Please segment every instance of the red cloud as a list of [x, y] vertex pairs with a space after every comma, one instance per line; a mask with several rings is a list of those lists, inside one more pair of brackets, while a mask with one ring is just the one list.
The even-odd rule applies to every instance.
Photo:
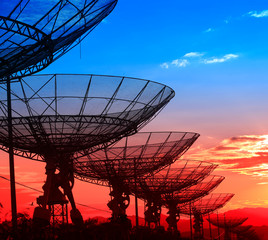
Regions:
[[238, 137], [233, 137], [228, 140], [231, 142], [257, 142], [265, 140], [265, 138], [261, 138], [261, 135], [260, 137], [250, 136], [240, 136]]
[[214, 151], [218, 151], [229, 150], [237, 150], [240, 148], [234, 147], [221, 146], [223, 145], [219, 146], [218, 146], [214, 148]]
[[220, 145], [209, 149], [198, 151], [200, 152], [190, 155], [195, 159], [203, 159], [214, 162], [219, 164], [219, 168], [224, 168], [222, 169], [238, 172], [249, 175], [255, 176], [268, 177], [268, 135], [247, 135], [245, 136], [231, 137], [231, 138], [223, 140]]

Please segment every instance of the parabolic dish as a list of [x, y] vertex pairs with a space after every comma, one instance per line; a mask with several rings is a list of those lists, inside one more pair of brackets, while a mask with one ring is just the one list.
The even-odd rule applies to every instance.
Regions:
[[212, 212], [218, 209], [223, 207], [234, 195], [235, 194], [227, 193], [213, 193], [209, 195], [197, 200], [190, 203], [186, 203], [181, 205], [179, 205], [180, 212], [183, 214], [189, 215], [193, 213], [193, 209], [195, 209], [201, 214], [207, 214]]
[[252, 232], [250, 231], [249, 231], [252, 227], [252, 225], [248, 225], [244, 226], [239, 226], [233, 229], [232, 228], [232, 232], [241, 235], [239, 234], [243, 235], [241, 234], [246, 235], [248, 233]]
[[[37, 160], [43, 160], [44, 156], [56, 158], [75, 157], [88, 154], [106, 146], [118, 140], [127, 135], [135, 133], [162, 109], [171, 99], [174, 95], [174, 91], [170, 88], [164, 85], [154, 82], [146, 80], [123, 77], [92, 75], [37, 75], [21, 78], [12, 84], [12, 115], [14, 153], [21, 156]], [[6, 88], [4, 84], [0, 86], [0, 148], [7, 151], [8, 147], [8, 132], [7, 101], [5, 97]]]
[[199, 161], [189, 160], [178, 160], [176, 163], [166, 168], [155, 174], [141, 177], [137, 178], [137, 181], [132, 179], [128, 180], [130, 191], [138, 197], [144, 199], [153, 198], [157, 197], [157, 198], [161, 199], [161, 194], [167, 193], [180, 190], [198, 183], [200, 181], [201, 181], [215, 169], [217, 165], [211, 163]]
[[125, 180], [130, 178], [134, 178], [157, 170], [172, 163], [180, 157], [186, 152], [199, 136], [197, 133], [185, 132], [138, 132], [136, 134], [123, 138], [112, 146], [100, 150], [79, 159], [75, 160], [75, 177], [81, 180], [102, 185], [110, 185], [112, 181], [116, 181], [119, 184]]
[[209, 222], [215, 226], [222, 228], [229, 229], [237, 227], [243, 224], [248, 218], [246, 217], [238, 217], [226, 216], [221, 215], [216, 217], [208, 219]]
[[202, 181], [198, 183], [197, 184], [181, 190], [182, 191], [176, 191], [171, 193], [163, 194], [161, 197], [163, 204], [164, 205], [168, 207], [169, 203], [171, 202], [177, 205], [177, 204], [181, 204], [187, 202], [193, 201], [204, 196], [208, 194], [212, 191], [224, 180], [223, 176], [214, 175], [210, 175], [207, 177]]
[[32, 74], [41, 70], [53, 61], [61, 56], [77, 44], [105, 18], [115, 7], [117, 0], [48, 0], [0, 0], [0, 81], [15, 78]]

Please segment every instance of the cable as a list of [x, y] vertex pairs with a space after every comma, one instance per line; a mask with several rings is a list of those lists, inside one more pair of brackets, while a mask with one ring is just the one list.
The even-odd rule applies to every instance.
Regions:
[[78, 205], [90, 208], [96, 210], [105, 212], [110, 213], [112, 212], [110, 211], [106, 210], [93, 207], [83, 204], [79, 203], [75, 203]]
[[[17, 182], [15, 182], [16, 184], [24, 187], [38, 192], [42, 193], [44, 192], [39, 190], [28, 186]], [[1, 178], [5, 180], [9, 181], [11, 180], [5, 177], [1, 176], [0, 177]]]
[[[75, 203], [78, 205], [92, 209], [100, 211], [105, 212], [111, 213], [111, 211], [106, 210], [93, 207], [83, 204], [79, 203]], [[42, 193], [44, 192], [37, 189], [26, 185], [18, 182], [15, 182], [16, 184], [32, 190], [40, 193]], [[9, 179], [5, 177], [0, 175], [0, 179], [1, 178], [10, 182], [10, 179]]]

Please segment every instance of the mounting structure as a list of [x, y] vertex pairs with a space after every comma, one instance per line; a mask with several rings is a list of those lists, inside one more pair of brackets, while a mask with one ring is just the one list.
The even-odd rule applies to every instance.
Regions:
[[[52, 182], [51, 190], [50, 190], [47, 203], [49, 211], [50, 211], [51, 215], [51, 222], [53, 226], [68, 223], [68, 200], [67, 200], [65, 195], [60, 191], [57, 184], [56, 183], [55, 178]], [[42, 205], [44, 200], [43, 197], [45, 196], [39, 196], [37, 199], [37, 204]]]
[[184, 204], [179, 205], [180, 211], [183, 214], [189, 215], [192, 214], [193, 209], [195, 208], [200, 214], [205, 215], [209, 214], [220, 208], [221, 208], [229, 201], [233, 198], [234, 194], [228, 193], [213, 193], [209, 195], [199, 199], [195, 201], [188, 202]]
[[124, 183], [130, 179], [135, 179], [146, 174], [151, 173], [164, 167], [170, 164], [179, 158], [186, 152], [199, 136], [197, 133], [181, 132], [140, 132], [125, 138], [116, 143], [111, 147], [106, 148], [86, 156], [86, 157], [75, 160], [75, 177], [83, 181], [94, 183], [99, 185], [103, 185], [111, 187], [112, 191], [110, 194], [112, 198], [108, 205], [112, 212], [112, 221], [120, 221], [120, 219], [124, 219], [126, 215], [126, 209], [129, 204], [129, 194], [128, 185]]
[[213, 193], [209, 195], [198, 199], [193, 201], [187, 202], [178, 206], [180, 213], [185, 215], [194, 216], [194, 235], [195, 239], [203, 239], [203, 216], [207, 215], [222, 207], [229, 201], [230, 201], [234, 194], [228, 193]]
[[161, 196], [162, 203], [167, 209], [168, 207], [168, 213], [169, 215], [166, 220], [169, 225], [169, 226], [168, 230], [174, 233], [178, 232], [177, 225], [178, 220], [179, 222], [180, 216], [180, 207], [177, 205], [187, 202], [193, 201], [208, 194], [212, 191], [224, 180], [224, 176], [210, 175], [200, 182], [195, 185], [191, 186], [188, 188], [183, 189], [180, 191], [170, 192], [172, 193], [166, 193]]
[[[34, 215], [35, 218], [41, 218], [50, 219], [46, 207], [53, 180], [57, 185], [62, 187], [72, 206], [71, 215], [72, 221], [78, 224], [82, 222], [82, 218], [76, 207], [71, 190], [74, 182], [73, 175], [73, 159], [79, 156], [87, 155], [116, 141], [127, 135], [135, 133], [162, 109], [174, 95], [174, 90], [164, 85], [146, 80], [110, 76], [88, 75], [36, 75], [21, 78], [14, 82], [11, 94], [14, 105], [12, 111], [13, 139], [14, 153], [34, 160], [44, 161], [47, 163], [46, 170], [47, 178], [44, 191], [43, 203]], [[0, 131], [0, 148], [7, 151], [9, 146], [8, 135], [8, 118], [6, 114], [7, 102], [1, 93], [0, 100], [0, 123], [2, 127]], [[0, 89], [0, 93], [7, 89], [2, 85]], [[55, 174], [57, 168], [59, 173]]]
[[112, 11], [118, 0], [75, 0], [77, 1], [67, 0], [63, 1], [59, 0], [55, 1], [19, 0], [0, 0], [0, 82], [7, 85], [6, 86], [8, 125], [8, 144], [10, 173], [11, 195], [12, 223], [14, 237], [16, 237], [17, 227], [17, 214], [14, 165], [13, 144], [12, 109], [11, 102], [11, 87], [10, 82], [14, 79], [35, 73], [43, 69], [76, 45], [108, 15]]
[[212, 224], [220, 228], [223, 228], [225, 232], [224, 239], [227, 240], [231, 240], [231, 236], [230, 236], [233, 230], [234, 229], [243, 224], [248, 218], [246, 217], [233, 217], [229, 216], [229, 217], [224, 214], [223, 216], [217, 216], [217, 218], [212, 218], [206, 219]]
[[150, 228], [152, 222], [156, 227], [160, 225], [160, 218], [162, 202], [160, 196], [166, 193], [170, 193], [175, 191], [179, 191], [187, 187], [189, 187], [201, 181], [215, 169], [217, 165], [210, 163], [200, 161], [188, 160], [178, 160], [173, 164], [157, 173], [152, 175], [146, 175], [142, 177], [138, 177], [135, 182], [133, 179], [129, 179], [127, 183], [128, 183], [129, 187], [131, 193], [140, 198], [146, 201], [145, 210], [145, 222]]
[[232, 228], [232, 233], [233, 233], [237, 235], [237, 239], [240, 240], [256, 240], [260, 239], [256, 232], [252, 227], [252, 225], [249, 225], [245, 226], [239, 226], [233, 229]]

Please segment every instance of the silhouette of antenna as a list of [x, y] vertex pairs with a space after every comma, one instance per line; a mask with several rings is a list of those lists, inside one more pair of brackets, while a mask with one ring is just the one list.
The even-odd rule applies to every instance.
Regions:
[[231, 236], [230, 236], [233, 230], [234, 229], [243, 224], [248, 218], [246, 217], [238, 217], [226, 216], [225, 214], [221, 216], [217, 216], [217, 218], [211, 218], [207, 219], [211, 224], [220, 228], [223, 228], [224, 230], [224, 238], [227, 239], [231, 239]]
[[[40, 205], [34, 214], [34, 219], [41, 219], [49, 222], [50, 216], [49, 211], [46, 207], [49, 202], [59, 202], [52, 195], [59, 196], [59, 200], [64, 198], [58, 189], [58, 185], [62, 187], [72, 206], [71, 215], [72, 221], [78, 224], [82, 224], [82, 217], [76, 206], [71, 190], [74, 182], [73, 175], [73, 159], [89, 154], [99, 149], [106, 147], [125, 136], [135, 133], [155, 116], [174, 96], [174, 91], [167, 86], [147, 80], [123, 77], [92, 75], [38, 75], [23, 77], [14, 82], [11, 95], [14, 106], [12, 110], [13, 146], [15, 154], [35, 160], [47, 162], [46, 170], [47, 178], [44, 188], [44, 196], [40, 197], [38, 201]], [[8, 128], [9, 118], [6, 113], [7, 101], [1, 94], [0, 99], [0, 122], [2, 127], [0, 131], [0, 148], [9, 151], [9, 141]], [[2, 85], [0, 89], [0, 93], [7, 89]], [[59, 173], [54, 172], [58, 169]]]
[[[212, 193], [210, 195], [184, 203], [177, 206], [178, 210], [181, 214], [185, 214], [191, 216], [189, 217], [194, 216], [194, 234], [195, 238], [203, 238], [204, 236], [203, 222], [203, 218], [205, 215], [209, 215], [209, 220], [210, 218], [210, 214], [216, 210], [223, 207], [227, 202], [231, 200], [234, 195], [235, 194], [227, 193]], [[210, 234], [212, 238], [211, 224], [210, 225]], [[191, 228], [191, 233], [192, 231], [192, 226]]]
[[127, 182], [131, 179], [135, 179], [148, 173], [152, 174], [156, 171], [160, 171], [164, 167], [172, 163], [184, 154], [199, 136], [197, 133], [181, 132], [140, 132], [119, 141], [112, 146], [93, 153], [85, 157], [75, 160], [75, 177], [83, 181], [111, 187], [112, 191], [110, 194], [112, 199], [108, 204], [112, 211], [112, 221], [118, 222], [121, 218], [126, 217], [126, 210], [130, 202], [128, 185]]
[[180, 213], [181, 213], [179, 205], [186, 202], [190, 202], [202, 197], [208, 194], [220, 184], [224, 179], [224, 177], [215, 175], [211, 175], [207, 177], [203, 180], [204, 181], [199, 182], [195, 185], [185, 188], [179, 191], [176, 191], [169, 193], [162, 194], [161, 197], [162, 205], [163, 205], [168, 209], [168, 213], [169, 215], [166, 220], [169, 225], [169, 226], [168, 230], [173, 233], [177, 233], [178, 232], [177, 225], [178, 220], [179, 222], [180, 217]]
[[191, 186], [201, 181], [215, 169], [217, 165], [211, 163], [199, 161], [189, 160], [179, 160], [170, 166], [162, 170], [155, 174], [151, 175], [150, 174], [140, 177], [138, 177], [136, 181], [129, 179], [127, 182], [129, 186], [130, 192], [142, 199], [146, 201], [145, 220], [149, 228], [152, 222], [156, 226], [160, 226], [160, 220], [161, 208], [163, 204], [162, 202], [161, 195], [171, 193], [175, 191], [179, 191], [183, 189]]
[[8, 144], [11, 186], [12, 224], [15, 236], [17, 231], [17, 215], [14, 166], [13, 145], [12, 109], [11, 102], [11, 87], [10, 82], [18, 78], [33, 74], [43, 69], [76, 45], [108, 15], [113, 9], [118, 1], [114, 0], [81, 0], [73, 1], [69, 0], [63, 1], [60, 0], [56, 1], [16, 0], [11, 1], [7, 0], [0, 0], [0, 7], [0, 82], [6, 85], [6, 90], [7, 102], [6, 109], [8, 117]]

